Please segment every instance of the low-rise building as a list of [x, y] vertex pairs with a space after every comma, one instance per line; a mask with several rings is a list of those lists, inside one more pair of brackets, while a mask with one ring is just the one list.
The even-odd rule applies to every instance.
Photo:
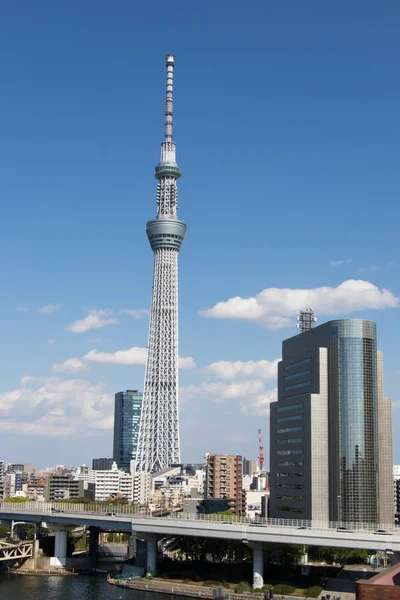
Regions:
[[72, 475], [52, 475], [47, 477], [45, 486], [44, 487], [44, 495], [45, 501], [51, 502], [70, 499], [84, 498], [84, 482], [81, 480], [77, 480], [72, 477]]
[[88, 474], [88, 482], [95, 485], [95, 501], [105, 501], [112, 497], [124, 496], [131, 503], [133, 499], [133, 475], [124, 471], [118, 469], [117, 463], [113, 462], [111, 470], [90, 470]]
[[139, 472], [134, 474], [134, 480], [133, 503], [137, 506], [147, 506], [150, 501], [151, 492], [152, 488], [152, 477], [150, 473], [143, 472]]

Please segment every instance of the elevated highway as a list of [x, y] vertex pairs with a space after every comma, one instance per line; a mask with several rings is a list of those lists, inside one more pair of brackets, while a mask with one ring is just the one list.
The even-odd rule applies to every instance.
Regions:
[[254, 569], [260, 577], [255, 577], [255, 587], [260, 587], [263, 551], [263, 543], [272, 543], [326, 546], [388, 552], [400, 552], [400, 532], [394, 527], [389, 531], [375, 531], [371, 526], [360, 524], [353, 524], [321, 523], [305, 521], [266, 519], [255, 522], [245, 518], [233, 518], [208, 515], [189, 515], [182, 513], [175, 513], [165, 517], [155, 517], [132, 514], [126, 506], [105, 508], [80, 505], [40, 503], [26, 503], [20, 504], [0, 503], [0, 519], [6, 521], [46, 522], [49, 528], [60, 529], [85, 525], [96, 531], [104, 530], [108, 531], [112, 530], [134, 534], [148, 542], [148, 571], [155, 573], [157, 539], [166, 536], [193, 536], [241, 541], [253, 549]]

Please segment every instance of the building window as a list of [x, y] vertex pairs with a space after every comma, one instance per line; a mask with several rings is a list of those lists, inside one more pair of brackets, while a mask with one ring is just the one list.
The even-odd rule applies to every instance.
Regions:
[[311, 385], [311, 380], [309, 380], [307, 381], [295, 384], [290, 385], [285, 387], [284, 390], [285, 392], [288, 391], [295, 389], [306, 387]]
[[293, 363], [290, 364], [285, 366], [284, 369], [285, 371], [294, 368], [301, 366], [302, 366], [311, 362], [311, 358], [306, 358], [306, 359]]
[[279, 439], [275, 442], [278, 444], [294, 444], [301, 443], [303, 442], [303, 438], [286, 438], [282, 439]]
[[278, 434], [293, 432], [299, 432], [303, 430], [303, 426], [298, 426], [296, 427], [290, 427], [279, 429], [277, 431]]
[[303, 496], [299, 496], [281, 495], [277, 495], [276, 499], [277, 498], [279, 500], [290, 500], [300, 502], [305, 498]]
[[291, 405], [278, 407], [276, 410], [278, 411], [276, 412], [284, 412], [297, 409], [303, 407], [303, 403], [298, 403]]
[[304, 419], [302, 414], [299, 415], [296, 415], [278, 418], [276, 420], [277, 423], [282, 423], [290, 421], [296, 421]]
[[295, 466], [295, 467], [299, 466], [303, 466], [303, 461], [279, 461], [279, 459], [277, 462], [277, 466], [285, 467], [288, 466]]
[[277, 506], [278, 510], [287, 512], [296, 513], [304, 513], [304, 509], [298, 508], [289, 507], [285, 506]]
[[302, 371], [301, 371], [287, 375], [284, 378], [285, 381], [297, 378], [303, 376], [311, 374], [311, 369], [307, 369]]
[[301, 484], [297, 484], [284, 483], [280, 484], [277, 484], [278, 489], [279, 488], [286, 489], [302, 490], [303, 489], [303, 485]]
[[276, 473], [277, 477], [303, 477], [303, 472], [278, 472]]
[[281, 451], [277, 451], [277, 455], [299, 455], [303, 454], [303, 450], [279, 450]]

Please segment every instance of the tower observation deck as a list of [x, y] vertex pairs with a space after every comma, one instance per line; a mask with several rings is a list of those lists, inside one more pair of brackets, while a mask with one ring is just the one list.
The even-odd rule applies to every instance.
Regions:
[[176, 161], [176, 144], [172, 141], [173, 119], [173, 75], [175, 56], [169, 53], [166, 57], [167, 74], [165, 118], [165, 139], [161, 144], [161, 152], [160, 161], [154, 170], [157, 181], [157, 217], [146, 224], [146, 230], [154, 255], [153, 287], [149, 331], [148, 349], [137, 457], [137, 470], [148, 472], [160, 470], [180, 461], [178, 405], [178, 255], [186, 233], [186, 223], [177, 217], [178, 200], [177, 181], [181, 174], [180, 169]]

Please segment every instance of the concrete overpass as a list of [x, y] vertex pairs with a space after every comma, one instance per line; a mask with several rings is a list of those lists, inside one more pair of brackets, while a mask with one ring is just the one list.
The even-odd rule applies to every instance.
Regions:
[[263, 575], [263, 543], [283, 543], [307, 546], [314, 545], [389, 552], [400, 552], [400, 531], [394, 527], [388, 532], [377, 532], [371, 525], [356, 524], [346, 525], [345, 529], [342, 524], [276, 519], [264, 519], [254, 523], [246, 518], [233, 518], [209, 515], [189, 515], [182, 513], [175, 513], [166, 517], [155, 517], [133, 514], [127, 506], [105, 508], [100, 506], [41, 503], [0, 503], [0, 519], [6, 521], [45, 522], [50, 529], [54, 529], [56, 533], [55, 553], [61, 564], [65, 563], [67, 534], [68, 528], [84, 525], [89, 526], [91, 531], [110, 530], [131, 533], [147, 541], [147, 571], [155, 575], [156, 563], [157, 539], [167, 536], [193, 536], [241, 541], [249, 546], [253, 551], [254, 587], [262, 587]]

